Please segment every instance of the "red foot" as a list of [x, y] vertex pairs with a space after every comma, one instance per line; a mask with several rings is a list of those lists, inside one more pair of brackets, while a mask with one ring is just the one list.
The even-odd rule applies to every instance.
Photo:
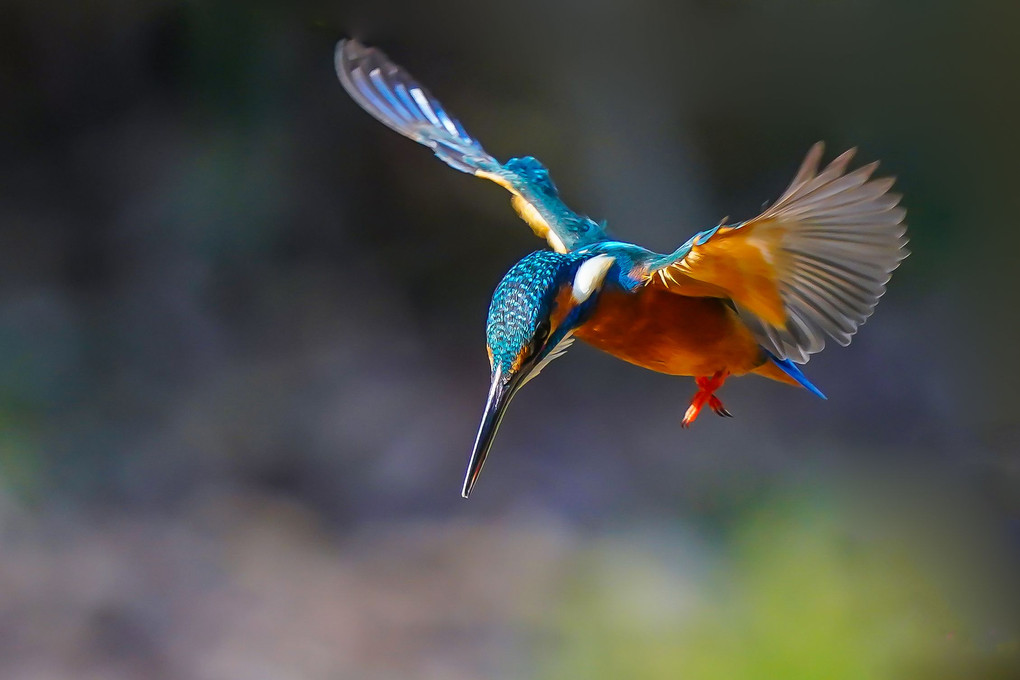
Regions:
[[720, 400], [712, 393], [722, 386], [730, 373], [725, 370], [719, 370], [711, 378], [705, 377], [697, 377], [696, 382], [699, 390], [692, 399], [681, 423], [682, 427], [687, 428], [696, 420], [703, 407], [707, 404], [716, 414], [726, 417], [732, 417], [731, 413], [725, 408]]

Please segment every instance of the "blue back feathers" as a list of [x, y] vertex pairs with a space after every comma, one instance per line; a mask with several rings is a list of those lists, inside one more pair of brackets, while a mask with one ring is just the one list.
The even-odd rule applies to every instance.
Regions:
[[517, 358], [523, 348], [531, 342], [539, 325], [549, 317], [557, 295], [563, 283], [572, 282], [577, 265], [584, 259], [574, 254], [562, 254], [550, 251], [536, 251], [515, 264], [498, 285], [493, 295], [489, 310], [486, 329], [487, 343], [493, 354], [493, 366], [503, 368], [506, 373]]

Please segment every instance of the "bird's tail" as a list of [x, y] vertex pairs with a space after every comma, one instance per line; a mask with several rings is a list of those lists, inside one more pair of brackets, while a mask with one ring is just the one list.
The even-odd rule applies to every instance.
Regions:
[[495, 172], [500, 166], [442, 105], [404, 69], [393, 62], [379, 49], [366, 47], [355, 40], [341, 40], [337, 45], [335, 53], [335, 67], [340, 82], [351, 96], [368, 112], [387, 126], [409, 138], [433, 149], [437, 157], [456, 169], [473, 174], [478, 171]]
[[766, 362], [753, 371], [764, 377], [779, 381], [802, 386], [820, 398], [827, 399], [826, 395], [810, 381], [795, 363], [789, 359], [780, 359], [767, 350], [763, 350], [768, 358]]

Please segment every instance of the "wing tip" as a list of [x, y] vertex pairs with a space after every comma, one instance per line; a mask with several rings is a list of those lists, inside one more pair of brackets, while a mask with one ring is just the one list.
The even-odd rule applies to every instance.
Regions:
[[826, 336], [842, 347], [850, 344], [852, 337], [873, 312], [893, 273], [909, 255], [905, 208], [900, 205], [903, 195], [893, 190], [896, 177], [872, 177], [880, 162], [874, 161], [852, 170], [847, 170], [858, 148], [847, 149], [815, 174], [816, 165], [823, 147], [817, 142], [809, 152], [791, 188], [757, 219], [787, 217], [783, 248], [792, 255], [786, 264], [793, 269], [780, 277], [787, 283], [782, 296], [790, 320], [787, 330], [764, 318], [757, 318], [755, 328], [762, 327], [756, 334], [762, 344], [780, 356], [801, 363], [823, 348]]
[[344, 37], [340, 39], [336, 44], [334, 51], [334, 63], [339, 73], [342, 66], [355, 60], [360, 56], [364, 55], [370, 48], [366, 47], [356, 39]]
[[360, 63], [373, 52], [374, 48], [367, 47], [359, 41], [353, 38], [341, 38], [336, 44], [334, 51], [334, 66], [335, 72], [342, 85], [361, 105], [366, 106], [355, 93], [359, 90], [353, 81], [353, 75], [358, 69]]

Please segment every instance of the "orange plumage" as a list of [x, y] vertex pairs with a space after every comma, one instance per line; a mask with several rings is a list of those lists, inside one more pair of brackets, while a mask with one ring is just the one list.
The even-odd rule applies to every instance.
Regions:
[[721, 298], [695, 297], [675, 294], [654, 286], [647, 286], [633, 293], [608, 288], [601, 293], [590, 319], [575, 331], [575, 336], [604, 351], [628, 362], [651, 370], [672, 375], [707, 376], [723, 369], [736, 376], [751, 372], [766, 360], [758, 343], [730, 307]]

